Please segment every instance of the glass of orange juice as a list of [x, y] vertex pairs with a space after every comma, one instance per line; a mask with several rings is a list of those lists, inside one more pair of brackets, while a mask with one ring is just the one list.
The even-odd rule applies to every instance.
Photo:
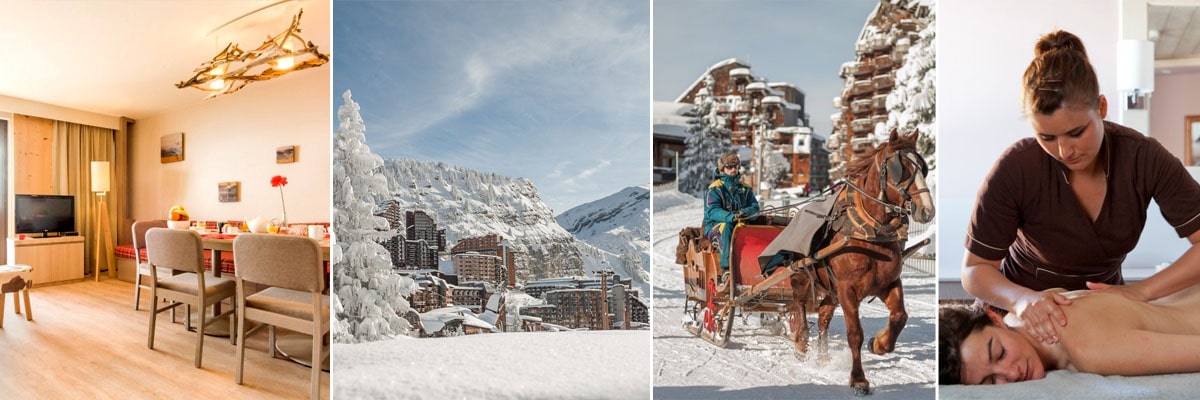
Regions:
[[268, 224], [268, 233], [273, 234], [277, 234], [279, 230], [279, 226], [276, 222], [272, 222]]

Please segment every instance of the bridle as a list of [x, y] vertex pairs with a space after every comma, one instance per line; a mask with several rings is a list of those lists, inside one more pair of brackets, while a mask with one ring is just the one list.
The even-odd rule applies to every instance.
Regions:
[[[878, 170], [879, 190], [877, 195], [873, 195], [849, 180], [845, 180], [841, 183], [852, 189], [845, 194], [845, 203], [841, 206], [839, 230], [847, 236], [874, 242], [889, 242], [906, 240], [908, 220], [915, 206], [912, 199], [916, 196], [929, 192], [929, 188], [919, 188], [911, 191], [907, 190], [914, 185], [918, 170], [923, 177], [928, 173], [927, 166], [922, 157], [911, 148], [905, 148], [884, 155], [881, 151], [875, 155]], [[865, 200], [869, 200], [882, 206], [885, 210], [887, 223], [881, 222], [864, 210], [861, 203]], [[886, 194], [889, 186], [901, 194], [902, 200], [897, 204], [888, 201]], [[905, 164], [912, 164], [911, 174]]]

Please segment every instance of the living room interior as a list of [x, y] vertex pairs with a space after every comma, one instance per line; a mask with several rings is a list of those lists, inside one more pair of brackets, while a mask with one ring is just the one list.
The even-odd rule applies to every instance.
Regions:
[[[211, 231], [221, 224], [274, 219], [302, 229], [310, 224], [323, 232], [330, 222], [330, 65], [318, 61], [285, 68], [278, 56], [257, 80], [239, 80], [232, 69], [215, 78], [203, 75], [231, 42], [249, 54], [288, 30], [300, 15], [297, 36], [325, 56], [332, 57], [329, 0], [207, 2], [165, 1], [52, 2], [20, 0], [7, 3], [0, 21], [7, 31], [5, 73], [0, 75], [0, 188], [0, 261], [7, 265], [28, 264], [33, 285], [20, 297], [5, 290], [0, 331], [0, 384], [12, 398], [52, 398], [167, 397], [185, 393], [207, 397], [260, 398], [298, 398], [308, 395], [311, 369], [268, 349], [268, 330], [260, 330], [246, 337], [245, 378], [241, 385], [234, 383], [235, 349], [228, 337], [203, 337], [203, 366], [193, 367], [196, 338], [181, 318], [158, 312], [154, 349], [147, 348], [147, 330], [152, 307], [149, 290], [143, 290], [138, 310], [133, 309], [137, 261], [117, 256], [119, 247], [131, 248], [134, 221], [169, 219], [172, 206], [184, 207], [194, 227]], [[21, 226], [19, 199], [68, 198], [73, 228]], [[226, 85], [246, 84], [232, 91], [210, 96], [222, 76]], [[320, 398], [329, 397], [329, 374], [320, 375]], [[196, 76], [207, 90], [181, 84]], [[282, 51], [299, 50], [289, 43]]]

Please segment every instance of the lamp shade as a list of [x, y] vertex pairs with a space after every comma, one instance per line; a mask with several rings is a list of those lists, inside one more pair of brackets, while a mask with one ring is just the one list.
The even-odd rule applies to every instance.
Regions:
[[110, 163], [107, 161], [91, 161], [91, 190], [94, 192], [106, 192], [110, 190]]
[[1118, 76], [1118, 90], [1123, 91], [1137, 90], [1143, 93], [1149, 93], [1154, 91], [1154, 43], [1146, 40], [1130, 39], [1123, 39], [1118, 44], [1118, 66], [1117, 70]]

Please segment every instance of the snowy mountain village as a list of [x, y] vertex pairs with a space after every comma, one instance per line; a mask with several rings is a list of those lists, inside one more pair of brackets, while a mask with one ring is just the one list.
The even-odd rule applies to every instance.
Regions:
[[649, 185], [630, 187], [602, 199], [583, 204], [555, 216], [531, 181], [434, 162], [406, 159], [383, 159], [367, 147], [359, 106], [347, 91], [339, 111], [339, 128], [334, 140], [334, 200], [337, 246], [333, 253], [336, 290], [331, 300], [334, 342], [359, 343], [399, 337], [443, 337], [489, 333], [580, 330], [649, 329], [648, 300], [642, 296], [649, 291]]
[[[649, 321], [648, 303], [632, 285], [632, 280], [609, 270], [598, 271], [595, 277], [572, 276], [540, 279], [527, 282], [518, 289], [516, 259], [520, 254], [507, 239], [497, 234], [466, 238], [447, 248], [445, 229], [440, 229], [432, 216], [421, 210], [401, 211], [397, 201], [391, 200], [379, 215], [387, 220], [393, 229], [404, 228], [404, 234], [384, 241], [396, 270], [411, 277], [420, 288], [408, 298], [411, 310], [403, 316], [415, 327], [413, 333], [423, 337], [436, 337], [504, 332], [554, 331], [576, 329], [592, 330], [646, 328]], [[444, 273], [438, 269], [438, 261], [449, 257], [454, 273]]]

